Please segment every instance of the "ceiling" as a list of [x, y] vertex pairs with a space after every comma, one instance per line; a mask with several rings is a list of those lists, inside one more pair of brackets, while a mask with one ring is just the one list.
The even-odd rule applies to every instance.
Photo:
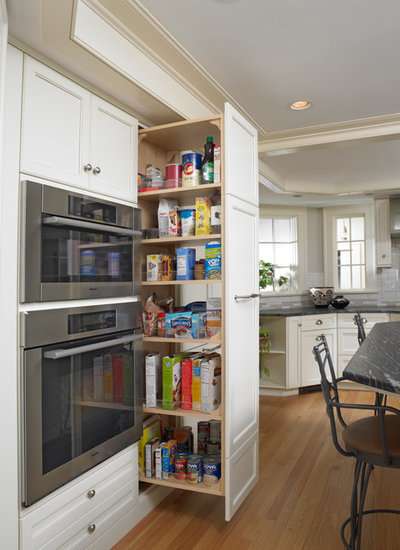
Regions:
[[[400, 188], [400, 75], [397, 59], [400, 48], [400, 3], [396, 0], [337, 0], [333, 3], [317, 0], [278, 0], [204, 0], [200, 3], [194, 0], [97, 0], [97, 4], [108, 11], [145, 44], [149, 44], [161, 59], [212, 104], [216, 112], [222, 111], [224, 101], [229, 100], [246, 114], [259, 130], [261, 180], [272, 189], [295, 193], [322, 193], [326, 197], [340, 193], [381, 191]], [[161, 102], [110, 69], [70, 39], [73, 0], [7, 0], [12, 37], [45, 56], [126, 105], [146, 123], [158, 124], [178, 120], [179, 116]], [[312, 107], [305, 111], [291, 111], [288, 104], [300, 98], [312, 101]]]

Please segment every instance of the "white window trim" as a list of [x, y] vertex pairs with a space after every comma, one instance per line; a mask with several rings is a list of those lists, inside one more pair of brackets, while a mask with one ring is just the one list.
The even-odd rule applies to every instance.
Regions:
[[268, 217], [297, 217], [298, 267], [298, 291], [273, 291], [273, 292], [259, 289], [261, 296], [286, 296], [303, 294], [305, 292], [301, 289], [307, 288], [307, 209], [304, 207], [301, 208], [297, 207], [265, 206], [260, 206], [259, 213], [259, 217], [260, 219]]
[[[374, 241], [374, 226], [373, 205], [372, 201], [367, 203], [354, 205], [344, 206], [327, 207], [323, 208], [323, 231], [324, 253], [324, 286], [333, 286], [336, 292], [357, 293], [376, 292], [376, 279]], [[336, 220], [339, 218], [350, 217], [365, 216], [365, 249], [366, 271], [366, 288], [362, 289], [342, 289], [338, 288], [338, 280], [336, 260]]]

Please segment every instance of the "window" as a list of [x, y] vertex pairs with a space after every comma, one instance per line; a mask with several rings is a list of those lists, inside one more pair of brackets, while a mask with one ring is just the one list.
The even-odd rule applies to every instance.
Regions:
[[336, 225], [337, 276], [337, 285], [338, 289], [366, 289], [366, 283], [365, 244], [365, 220], [364, 216], [352, 216], [345, 218], [336, 218]]
[[367, 291], [375, 290], [375, 280], [373, 246], [373, 218], [372, 203], [356, 205], [324, 208], [324, 263], [325, 285], [332, 286], [338, 291]]
[[[259, 251], [259, 259], [272, 265], [273, 269], [272, 275], [268, 279], [268, 284], [264, 290], [267, 292], [276, 292], [283, 289], [291, 291], [297, 291], [299, 287], [298, 264], [298, 216], [294, 215], [284, 215], [277, 212], [273, 213], [261, 210], [259, 233], [259, 238], [260, 242]], [[285, 277], [288, 282], [283, 282]]]

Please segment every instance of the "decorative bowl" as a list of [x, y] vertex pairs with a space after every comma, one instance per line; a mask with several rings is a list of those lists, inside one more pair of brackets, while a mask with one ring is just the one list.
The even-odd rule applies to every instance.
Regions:
[[310, 288], [311, 297], [315, 306], [321, 308], [328, 307], [333, 297], [334, 287], [320, 287], [316, 288]]
[[337, 295], [332, 299], [331, 304], [335, 309], [344, 309], [350, 303], [349, 300], [342, 295]]

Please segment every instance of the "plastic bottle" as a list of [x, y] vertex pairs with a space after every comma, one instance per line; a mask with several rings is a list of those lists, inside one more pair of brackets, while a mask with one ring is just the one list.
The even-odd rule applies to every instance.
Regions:
[[201, 165], [201, 184], [209, 184], [214, 182], [214, 145], [212, 137], [207, 137], [206, 143], [204, 147], [205, 153]]

